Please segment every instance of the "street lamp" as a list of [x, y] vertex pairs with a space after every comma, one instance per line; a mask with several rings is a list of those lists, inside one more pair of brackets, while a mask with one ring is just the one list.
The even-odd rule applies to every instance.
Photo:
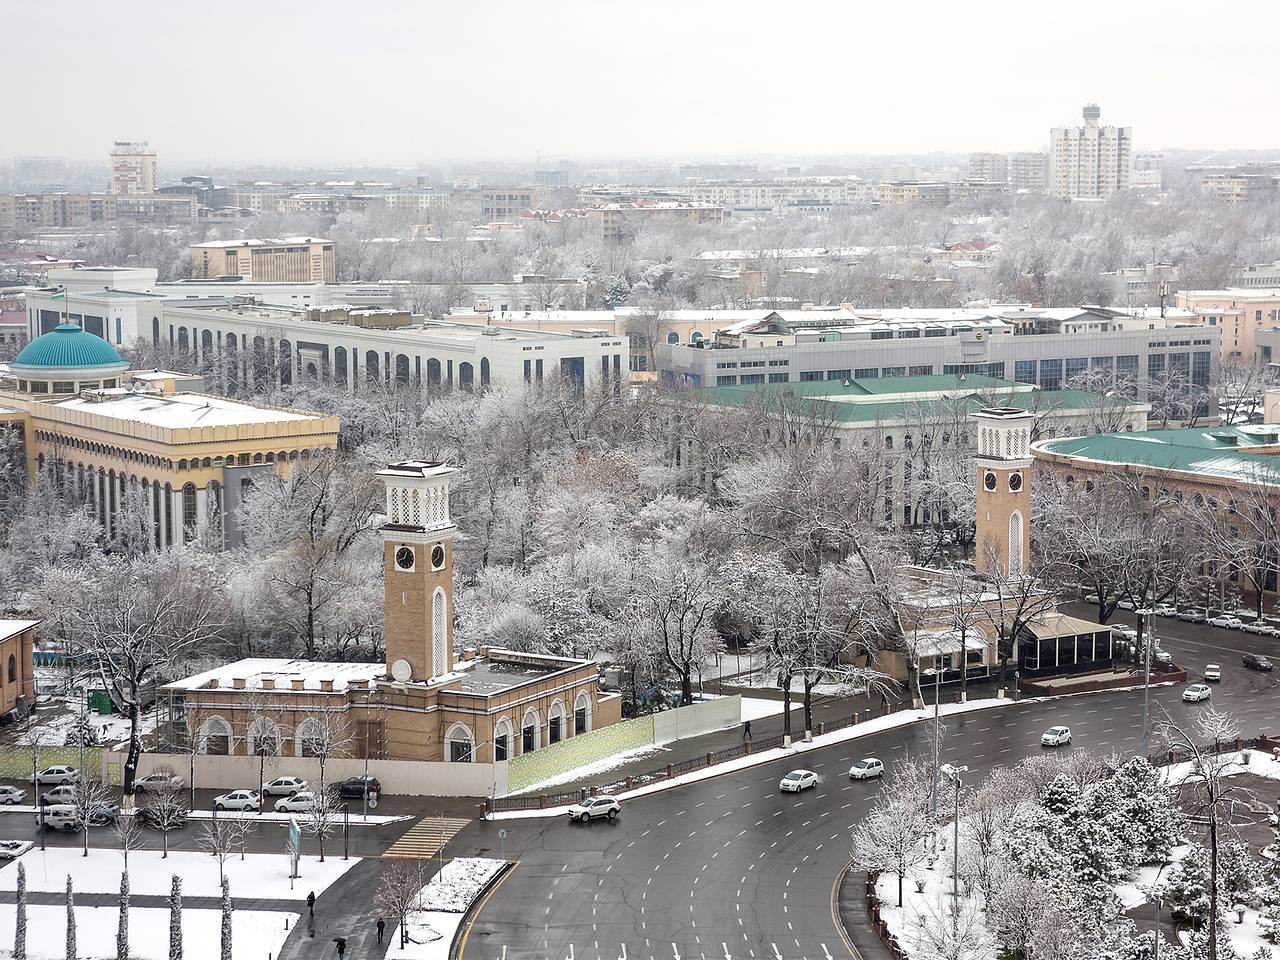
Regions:
[[959, 803], [962, 784], [962, 776], [969, 768], [964, 765], [944, 764], [940, 770], [953, 782], [955, 789], [954, 795], [953, 852], [953, 886], [954, 910], [958, 911], [959, 907], [958, 872], [959, 846]]
[[1135, 611], [1138, 621], [1138, 626], [1142, 632], [1144, 677], [1143, 698], [1142, 757], [1149, 757], [1151, 657], [1153, 640], [1151, 635], [1154, 622], [1153, 611], [1149, 609], [1144, 608]]

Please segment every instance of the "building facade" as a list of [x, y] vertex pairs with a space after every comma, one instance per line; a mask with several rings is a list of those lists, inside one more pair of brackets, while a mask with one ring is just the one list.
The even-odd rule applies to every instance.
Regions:
[[1018, 192], [1042, 193], [1046, 190], [1048, 163], [1048, 155], [1042, 152], [1021, 152], [1010, 154], [1008, 159], [1009, 183], [1011, 191]]
[[115, 141], [110, 153], [111, 179], [111, 194], [119, 196], [150, 195], [156, 193], [156, 155], [147, 142]]
[[1009, 167], [1008, 158], [1005, 154], [995, 153], [971, 153], [969, 157], [968, 178], [973, 180], [986, 181], [1007, 182], [1009, 178]]
[[20, 720], [35, 706], [36, 696], [33, 662], [34, 630], [39, 621], [13, 620], [0, 620], [0, 716], [10, 720]]
[[1229, 288], [1224, 290], [1183, 290], [1176, 293], [1174, 299], [1176, 306], [1189, 312], [1191, 322], [1208, 329], [1217, 329], [1219, 333], [1222, 360], [1250, 360], [1260, 357], [1257, 336], [1259, 331], [1280, 325], [1280, 288], [1267, 290], [1250, 288], [1244, 289]]
[[198, 279], [238, 276], [252, 282], [285, 283], [313, 282], [331, 284], [336, 283], [336, 257], [334, 241], [305, 237], [291, 237], [279, 239], [256, 239], [237, 241], [215, 241], [191, 245], [192, 275]]
[[1234, 172], [1208, 175], [1201, 178], [1200, 189], [1202, 195], [1229, 205], [1235, 205], [1273, 201], [1280, 192], [1280, 176], [1269, 173], [1256, 173]]
[[1100, 108], [1095, 104], [1087, 104], [1083, 110], [1084, 126], [1053, 128], [1050, 132], [1050, 151], [1048, 185], [1051, 195], [1064, 199], [1102, 199], [1130, 187], [1132, 162], [1132, 127], [1100, 126]]
[[196, 198], [191, 196], [155, 194], [137, 195], [47, 193], [0, 195], [0, 227], [30, 230], [84, 226], [99, 223], [123, 222], [156, 225], [196, 224], [198, 213]]

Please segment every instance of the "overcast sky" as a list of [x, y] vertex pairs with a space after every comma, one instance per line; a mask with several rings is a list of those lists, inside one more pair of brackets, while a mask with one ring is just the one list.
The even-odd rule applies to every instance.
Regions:
[[169, 162], [253, 163], [436, 162], [462, 158], [493, 159], [652, 157], [732, 159], [751, 154], [817, 155], [1033, 149], [1047, 144], [1049, 126], [1076, 122], [1086, 99], [1100, 102], [1104, 121], [1134, 127], [1137, 147], [1262, 148], [1280, 145], [1280, 84], [1273, 71], [1280, 2], [1240, 0], [1216, 7], [1186, 0], [939, 2], [631, 0], [399, 0], [232, 0], [198, 5], [187, 0], [63, 1], [11, 4], [4, 17], [8, 114], [0, 155], [49, 154], [104, 162], [112, 139], [146, 139]]

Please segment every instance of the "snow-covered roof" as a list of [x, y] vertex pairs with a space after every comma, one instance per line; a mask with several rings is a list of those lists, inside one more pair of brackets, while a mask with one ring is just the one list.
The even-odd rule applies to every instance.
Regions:
[[168, 395], [122, 391], [102, 391], [102, 399], [81, 397], [70, 398], [50, 405], [63, 409], [76, 410], [95, 415], [170, 429], [230, 426], [319, 420], [315, 415], [239, 402], [216, 396], [192, 393]]
[[289, 691], [294, 680], [303, 680], [303, 691], [321, 691], [321, 681], [332, 681], [334, 692], [344, 692], [352, 681], [368, 682], [386, 676], [386, 666], [382, 663], [321, 662], [286, 658], [247, 658], [210, 669], [201, 673], [166, 684], [165, 689], [192, 690], [211, 687], [215, 680], [217, 688], [234, 688], [236, 680], [244, 680], [244, 689], [261, 690], [263, 679], [273, 680], [275, 691]]
[[254, 247], [319, 243], [330, 243], [334, 241], [322, 238], [300, 237], [286, 237], [282, 238], [271, 238], [215, 241], [207, 241], [192, 245], [196, 247], [221, 248]]
[[8, 639], [22, 632], [27, 629], [38, 625], [40, 621], [30, 620], [0, 620], [0, 640]]

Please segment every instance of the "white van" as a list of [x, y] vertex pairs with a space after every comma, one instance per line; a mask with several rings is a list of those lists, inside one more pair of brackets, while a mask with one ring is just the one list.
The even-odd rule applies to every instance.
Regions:
[[35, 816], [35, 820], [38, 827], [42, 821], [46, 830], [61, 830], [67, 832], [75, 832], [81, 829], [82, 825], [79, 815], [75, 807], [67, 804], [54, 804], [43, 807], [43, 815], [38, 811]]

